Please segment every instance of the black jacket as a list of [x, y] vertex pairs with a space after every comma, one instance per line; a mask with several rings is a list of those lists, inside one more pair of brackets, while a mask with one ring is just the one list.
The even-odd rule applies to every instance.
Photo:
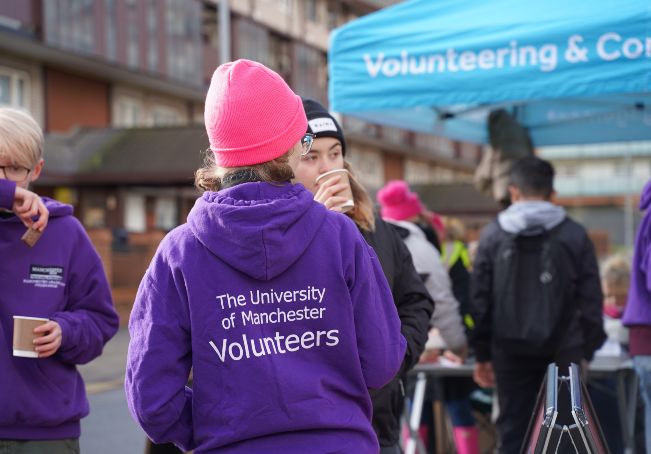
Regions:
[[[584, 228], [572, 220], [568, 218], [557, 229], [555, 237], [569, 253], [576, 268], [575, 301], [577, 310], [572, 314], [567, 315], [572, 317], [560, 344], [559, 351], [581, 347], [584, 359], [591, 360], [595, 352], [607, 338], [603, 326], [602, 310], [603, 298], [598, 267], [593, 245]], [[508, 235], [495, 220], [482, 231], [478, 249], [473, 266], [471, 292], [472, 313], [475, 325], [471, 338], [478, 362], [491, 361], [491, 351], [497, 347], [492, 340], [492, 311], [493, 307], [492, 294], [493, 266], [496, 254], [502, 242], [508, 239]]]
[[399, 424], [404, 398], [401, 380], [402, 376], [417, 363], [427, 340], [430, 320], [434, 309], [434, 303], [413, 265], [411, 255], [395, 228], [376, 217], [375, 232], [362, 232], [363, 236], [374, 250], [380, 261], [383, 270], [391, 289], [401, 323], [401, 331], [407, 341], [407, 349], [404, 361], [400, 372], [391, 382], [381, 389], [370, 391], [373, 404], [373, 424], [381, 446], [392, 446], [398, 442], [400, 431]]

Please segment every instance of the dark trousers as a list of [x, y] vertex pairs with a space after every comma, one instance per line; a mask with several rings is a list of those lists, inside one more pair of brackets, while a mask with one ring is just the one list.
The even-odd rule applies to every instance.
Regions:
[[63, 440], [0, 440], [0, 454], [79, 454], [79, 439], [65, 439]]
[[[497, 426], [500, 438], [500, 454], [519, 454], [526, 434], [529, 422], [533, 413], [537, 397], [549, 363], [554, 362], [559, 366], [559, 375], [568, 375], [568, 367], [570, 362], [580, 364], [582, 354], [581, 349], [567, 350], [552, 358], [534, 358], [509, 355], [493, 349], [493, 367], [496, 379], [499, 408], [499, 416], [497, 422]], [[568, 386], [559, 386], [558, 407], [559, 416], [557, 423], [561, 425], [566, 424], [571, 424], [569, 390]]]
[[400, 446], [396, 444], [396, 445], [388, 447], [380, 447], [380, 453], [378, 454], [401, 454], [402, 452]]
[[148, 440], [147, 441], [145, 449], [145, 454], [182, 454], [181, 450], [171, 443], [161, 444], [155, 444]]

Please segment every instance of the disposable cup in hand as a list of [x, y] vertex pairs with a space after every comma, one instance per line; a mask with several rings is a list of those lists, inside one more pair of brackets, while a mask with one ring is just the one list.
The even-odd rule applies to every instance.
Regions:
[[346, 201], [337, 207], [344, 213], [352, 209], [355, 205], [349, 178], [349, 172], [345, 169], [335, 169], [320, 175], [316, 180], [317, 186], [332, 178], [340, 176], [341, 177], [339, 183], [344, 183], [347, 188], [333, 195], [340, 197], [345, 197]]
[[13, 355], [19, 357], [37, 358], [39, 353], [35, 351], [35, 346], [33, 342], [35, 338], [45, 335], [45, 333], [38, 335], [33, 332], [35, 328], [49, 321], [47, 318], [43, 318], [20, 316], [13, 316], [14, 323], [13, 340]]

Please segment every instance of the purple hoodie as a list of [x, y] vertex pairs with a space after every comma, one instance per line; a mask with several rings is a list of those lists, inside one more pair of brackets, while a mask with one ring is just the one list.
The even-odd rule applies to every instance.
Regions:
[[[26, 228], [16, 216], [0, 216], [0, 338], [2, 342], [0, 349], [0, 410], [0, 439], [34, 440], [76, 438], [80, 435], [80, 419], [89, 413], [83, 380], [74, 366], [88, 362], [101, 354], [103, 346], [118, 330], [118, 317], [113, 307], [110, 292], [100, 259], [81, 224], [72, 215], [72, 207], [47, 198], [42, 198], [50, 214], [48, 225], [38, 242], [30, 249], [20, 239]], [[43, 359], [14, 357], [12, 353], [13, 315], [49, 318], [58, 322], [62, 330], [62, 345], [54, 356]]]
[[630, 326], [643, 325], [651, 326], [651, 180], [648, 181], [642, 192], [640, 206], [641, 211], [647, 211], [639, 227], [634, 248], [634, 254], [630, 287], [628, 295], [628, 299], [622, 321], [624, 325]]
[[[201, 453], [378, 453], [379, 446], [371, 424], [372, 407], [367, 388], [380, 388], [399, 371], [406, 347], [396, 309], [377, 258], [348, 217], [324, 209], [302, 185], [247, 183], [223, 191], [205, 193], [196, 203], [185, 224], [172, 231], [161, 244], [139, 288], [129, 326], [131, 337], [127, 362], [126, 393], [131, 412], [154, 442], [171, 441], [183, 449]], [[192, 368], [193, 389], [184, 387]]]
[[13, 205], [15, 195], [16, 183], [5, 179], [0, 179], [0, 209], [10, 209]]

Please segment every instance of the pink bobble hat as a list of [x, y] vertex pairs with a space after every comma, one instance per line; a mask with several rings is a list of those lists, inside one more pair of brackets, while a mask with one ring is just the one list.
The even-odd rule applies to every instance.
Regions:
[[206, 98], [204, 116], [207, 133], [217, 165], [224, 167], [238, 167], [258, 164], [270, 161], [286, 153], [303, 137], [307, 129], [307, 121], [301, 100], [278, 74], [258, 62], [247, 60], [239, 60], [220, 65], [214, 72]]

